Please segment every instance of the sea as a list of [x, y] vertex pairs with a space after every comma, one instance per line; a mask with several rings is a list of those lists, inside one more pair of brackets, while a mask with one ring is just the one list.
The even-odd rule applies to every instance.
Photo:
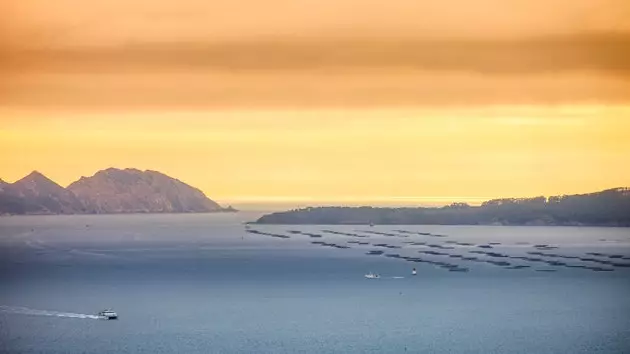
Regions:
[[[249, 225], [257, 213], [209, 214], [38, 216], [0, 217], [0, 353], [484, 353], [563, 354], [598, 353], [630, 353], [630, 228], [391, 225]], [[104, 309], [112, 309], [119, 314], [119, 320], [103, 320], [95, 314]], [[371, 273], [380, 277], [371, 279], [364, 276]]]

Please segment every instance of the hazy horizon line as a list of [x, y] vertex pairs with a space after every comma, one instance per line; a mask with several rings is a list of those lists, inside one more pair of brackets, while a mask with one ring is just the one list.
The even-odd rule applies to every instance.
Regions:
[[[363, 206], [386, 207], [437, 207], [449, 205], [455, 203], [465, 203], [473, 206], [480, 205], [484, 202], [495, 199], [548, 197], [560, 195], [576, 195], [594, 193], [607, 190], [630, 188], [630, 187], [619, 186], [606, 188], [600, 188], [596, 190], [546, 195], [542, 194], [525, 196], [510, 195], [506, 196], [385, 196], [344, 196], [333, 198], [328, 197], [319, 199], [311, 196], [253, 196], [215, 197], [193, 185], [185, 182], [178, 178], [161, 172], [157, 169], [120, 168], [108, 167], [95, 172], [92, 176], [101, 171], [109, 169], [136, 170], [143, 172], [151, 171], [160, 173], [177, 180], [193, 188], [199, 189], [205, 196], [224, 207], [229, 206], [244, 210], [253, 211], [277, 210], [281, 209], [328, 206], [346, 206], [350, 207]], [[34, 170], [23, 176], [12, 181], [4, 179], [0, 176], [0, 181], [12, 184], [34, 173], [42, 175], [65, 189], [75, 181], [66, 185], [60, 184], [38, 170]], [[79, 179], [85, 177], [80, 175]]]

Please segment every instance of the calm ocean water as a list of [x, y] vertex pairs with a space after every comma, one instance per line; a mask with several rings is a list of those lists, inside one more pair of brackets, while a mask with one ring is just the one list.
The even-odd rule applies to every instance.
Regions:
[[[261, 234], [245, 232], [243, 221], [256, 217], [248, 214], [186, 215], [46, 216], [0, 218], [0, 353], [485, 353], [630, 353], [630, 230], [617, 228], [389, 226], [251, 226]], [[121, 315], [118, 321], [96, 320], [92, 315], [105, 308], [113, 308]], [[380, 279], [366, 279], [363, 275], [371, 271], [381, 275]], [[381, 250], [383, 255], [365, 254]], [[281, 239], [267, 234], [289, 236]], [[413, 266], [419, 275], [411, 276]]]

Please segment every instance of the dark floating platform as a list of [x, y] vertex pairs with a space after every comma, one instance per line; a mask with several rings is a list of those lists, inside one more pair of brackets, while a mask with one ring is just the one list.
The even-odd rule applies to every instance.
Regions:
[[526, 269], [532, 267], [528, 265], [515, 265], [513, 266], [507, 267], [504, 269], [515, 269], [513, 270]]
[[560, 247], [555, 246], [551, 246], [546, 244], [537, 244], [532, 247], [542, 250], [550, 250], [557, 249]]
[[256, 230], [247, 229], [246, 232], [250, 233], [255, 234], [273, 237], [278, 238], [289, 239], [290, 237], [290, 236], [278, 234], [271, 233], [265, 232], [260, 231]]
[[440, 252], [432, 251], [418, 251], [418, 253], [428, 254], [429, 255], [443, 256], [447, 256], [450, 254]]
[[428, 244], [427, 247], [439, 249], [454, 249], [454, 247], [444, 246], [436, 244]]
[[511, 263], [502, 261], [496, 261], [488, 260], [485, 262], [494, 265], [503, 267], [506, 266], [511, 266]]
[[476, 257], [461, 257], [462, 260], [471, 261], [477, 261], [480, 259]]
[[341, 232], [332, 230], [322, 230], [322, 232], [338, 235], [345, 236], [361, 238], [366, 238], [370, 236], [362, 235], [354, 233]]
[[[438, 234], [434, 234], [427, 232], [420, 232], [405, 230], [393, 230], [396, 232], [406, 234], [411, 234], [424, 236], [435, 237], [449, 237], [446, 235]], [[389, 236], [396, 236], [400, 237], [400, 235], [389, 234], [385, 233], [380, 233], [381, 234]], [[379, 232], [371, 232], [373, 233], [377, 233]], [[364, 231], [362, 232], [366, 232], [368, 231]], [[408, 236], [403, 236], [406, 237]]]
[[384, 251], [377, 250], [373, 250], [368, 252], [367, 251], [366, 255], [380, 255], [384, 254]]
[[586, 255], [590, 255], [599, 257], [603, 257], [611, 259], [615, 259], [630, 260], [630, 257], [618, 254], [607, 254], [603, 253], [589, 252], [591, 253], [586, 253]]
[[365, 233], [368, 233], [376, 235], [380, 235], [390, 237], [394, 237], [406, 238], [410, 237], [407, 235], [403, 235], [391, 233], [375, 231], [367, 230], [357, 230], [357, 231]]
[[351, 247], [343, 245], [333, 244], [335, 243], [329, 243], [321, 241], [312, 241], [311, 244], [312, 244], [329, 247], [342, 249], [346, 249], [351, 248]]
[[486, 252], [485, 254], [490, 257], [499, 258], [508, 258], [508, 255], [506, 255], [494, 252]]
[[310, 233], [304, 233], [302, 234], [310, 237], [313, 238], [321, 238], [322, 236], [322, 235]]
[[322, 236], [323, 235], [311, 233], [299, 231], [297, 230], [290, 230], [287, 232], [294, 234], [296, 234], [308, 236], [312, 238], [321, 238]]
[[547, 261], [546, 263], [551, 266], [566, 266], [567, 264], [562, 262], [554, 261]]
[[491, 245], [477, 245], [478, 248], [490, 249], [493, 248]]
[[393, 245], [385, 244], [373, 244], [373, 246], [377, 247], [381, 247], [393, 249], [399, 249], [402, 247]]

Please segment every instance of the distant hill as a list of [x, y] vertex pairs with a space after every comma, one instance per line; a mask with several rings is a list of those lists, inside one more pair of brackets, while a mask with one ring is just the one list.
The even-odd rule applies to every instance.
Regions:
[[439, 208], [384, 208], [362, 207], [313, 207], [269, 214], [260, 218], [256, 223], [265, 224], [423, 224], [450, 225], [548, 225], [619, 226], [630, 227], [630, 188], [617, 188], [594, 193], [577, 195], [568, 195], [549, 197], [496, 199], [485, 202], [480, 206], [470, 206], [464, 203], [457, 203]]
[[201, 191], [182, 182], [158, 172], [148, 170], [144, 172], [136, 169], [127, 169], [123, 170], [112, 168], [97, 172], [93, 177], [83, 177], [69, 185], [67, 189], [76, 195], [86, 207], [98, 213], [150, 212], [155, 213], [167, 212], [171, 213], [220, 211], [222, 209], [220, 205], [206, 197]]
[[33, 171], [32, 173], [13, 183], [4, 185], [0, 197], [0, 212], [4, 213], [27, 214], [63, 214], [85, 212], [85, 208], [73, 193], [64, 188], [37, 171]]
[[97, 213], [178, 213], [235, 211], [231, 208], [225, 209], [215, 202], [205, 196], [203, 192], [180, 181], [156, 171], [142, 171], [135, 169], [120, 169], [111, 168], [97, 172], [94, 176], [84, 177], [64, 188], [36, 171], [13, 183], [0, 182], [0, 214], [74, 214]]

